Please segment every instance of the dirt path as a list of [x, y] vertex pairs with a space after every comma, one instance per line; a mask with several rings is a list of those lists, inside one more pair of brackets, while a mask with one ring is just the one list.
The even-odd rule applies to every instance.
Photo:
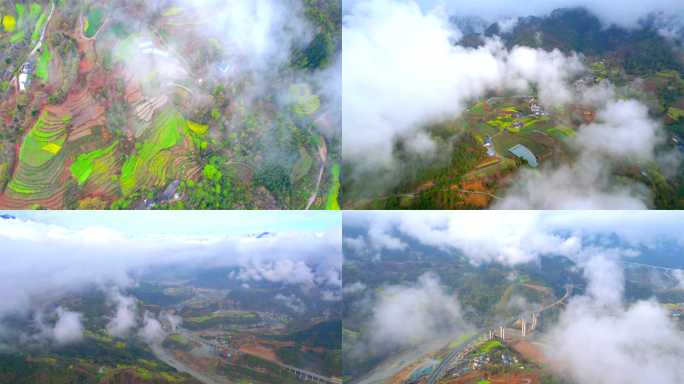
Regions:
[[305, 210], [309, 210], [311, 205], [315, 202], [320, 184], [325, 166], [324, 164], [323, 164], [320, 169], [317, 185], [316, 191], [314, 193], [309, 199], [306, 206]]
[[254, 168], [249, 165], [245, 163], [239, 162], [234, 162], [233, 159], [231, 159], [227, 162], [222, 164], [227, 165], [241, 165], [249, 168], [253, 171], [257, 171]]

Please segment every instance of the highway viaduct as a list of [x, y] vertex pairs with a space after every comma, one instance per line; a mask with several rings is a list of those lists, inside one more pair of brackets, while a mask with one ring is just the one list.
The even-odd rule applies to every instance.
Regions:
[[667, 272], [674, 271], [681, 271], [681, 269], [673, 268], [668, 268], [649, 265], [640, 264], [638, 263], [622, 262], [618, 262], [618, 264], [622, 265], [629, 268], [647, 268], [655, 270], [659, 270], [657, 269], [663, 270]]
[[535, 326], [540, 313], [554, 306], [569, 297], [573, 286], [565, 285], [566, 291], [565, 296], [548, 306], [539, 310], [522, 313], [521, 315], [504, 320], [479, 332], [467, 340], [451, 352], [438, 366], [425, 383], [426, 384], [435, 384], [448, 369], [450, 368], [455, 357], [467, 350], [468, 346], [487, 333], [492, 337], [494, 331], [498, 328], [500, 328], [501, 336], [502, 340], [505, 339], [505, 326], [514, 321], [521, 320], [523, 325], [523, 335], [526, 334], [525, 318], [532, 316], [533, 323]]
[[[292, 366], [280, 363], [272, 360], [268, 360], [295, 374], [299, 379], [316, 381], [317, 383], [342, 384], [342, 380], [340, 379], [327, 377]], [[193, 340], [212, 347], [218, 350], [226, 350], [233, 354], [246, 354], [260, 358], [262, 357], [250, 354], [244, 352], [230, 347], [230, 346], [214, 342], [197, 337], [181, 327], [176, 326], [174, 332]]]

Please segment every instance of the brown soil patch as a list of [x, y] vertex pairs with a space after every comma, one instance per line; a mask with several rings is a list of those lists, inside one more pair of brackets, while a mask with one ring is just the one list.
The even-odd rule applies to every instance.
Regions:
[[518, 353], [524, 355], [532, 360], [541, 364], [549, 364], [551, 363], [545, 356], [542, 349], [538, 346], [524, 341], [508, 339], [504, 342], [507, 344], [514, 350]]
[[302, 352], [315, 351], [313, 352], [323, 353], [324, 351], [324, 349], [320, 347], [315, 347], [302, 346], [301, 348]]
[[541, 383], [540, 379], [536, 377], [527, 375], [523, 376], [519, 376], [515, 374], [508, 374], [504, 376], [492, 377], [487, 373], [478, 372], [474, 372], [464, 376], [446, 382], [450, 384], [471, 383], [478, 382], [485, 378], [492, 384], [520, 384], [527, 383], [528, 378], [532, 384], [537, 384]]
[[259, 346], [259, 344], [252, 344], [248, 345], [243, 345], [239, 347], [239, 350], [247, 353], [251, 354], [273, 361], [279, 361], [275, 352], [273, 351]]
[[523, 283], [522, 285], [523, 285], [530, 288], [541, 291], [545, 291], [549, 288], [543, 286], [528, 284]]
[[67, 142], [69, 142], [77, 139], [82, 137], [90, 135], [92, 133], [90, 129], [86, 129], [81, 131], [68, 137]]

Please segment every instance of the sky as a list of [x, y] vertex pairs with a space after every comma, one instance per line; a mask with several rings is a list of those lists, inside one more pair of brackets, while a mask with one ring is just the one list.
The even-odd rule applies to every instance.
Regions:
[[366, 254], [373, 257], [387, 250], [407, 250], [409, 245], [397, 235], [407, 236], [423, 244], [437, 247], [448, 251], [461, 250], [473, 264], [496, 262], [511, 265], [538, 260], [540, 255], [549, 254], [581, 259], [584, 249], [599, 235], [605, 236], [616, 235], [620, 242], [616, 245], [622, 249], [621, 257], [637, 256], [630, 249], [641, 246], [657, 249], [665, 238], [671, 240], [684, 247], [684, 213], [679, 211], [576, 211], [572, 212], [558, 211], [466, 211], [460, 212], [438, 211], [421, 212], [411, 211], [404, 212], [390, 211], [345, 211], [344, 227], [367, 228], [367, 237], [363, 239], [344, 237], [345, 248], [358, 254]]
[[106, 215], [95, 211], [0, 211], [0, 215], [8, 214], [23, 220], [55, 225], [74, 230], [84, 229], [88, 227], [99, 225], [124, 233], [128, 236], [158, 235], [213, 236], [255, 234], [253, 233], [290, 231], [297, 229], [301, 231], [324, 232], [328, 227], [341, 224], [341, 213], [321, 211], [317, 212], [294, 211], [290, 212], [262, 211], [117, 211], [108, 211]]
[[[475, 2], [466, 0], [416, 0], [415, 2], [424, 11], [429, 11], [439, 6], [444, 8], [447, 13], [465, 17], [470, 16], [478, 16], [486, 20], [493, 22], [501, 18], [511, 17], [541, 16], [549, 14], [554, 10], [560, 8], [585, 7], [597, 15], [605, 23], [613, 23], [626, 27], [632, 27], [636, 25], [639, 18], [649, 13], [655, 12], [667, 14], [681, 15], [684, 11], [680, 1], [674, 0], [657, 0], [651, 1], [629, 0], [625, 1], [605, 0], [535, 0], [514, 2], [502, 0], [484, 0]], [[343, 12], [348, 15], [358, 3], [366, 0], [343, 0]], [[400, 2], [406, 0], [394, 0]]]

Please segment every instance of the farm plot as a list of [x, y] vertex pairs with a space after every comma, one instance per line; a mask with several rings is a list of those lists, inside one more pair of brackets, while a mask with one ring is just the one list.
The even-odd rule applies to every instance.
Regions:
[[37, 73], [36, 71], [37, 76], [41, 78], [44, 83], [46, 82], [49, 76], [48, 67], [49, 62], [51, 58], [50, 50], [46, 47], [38, 62], [37, 69]]
[[20, 39], [26, 33], [22, 30], [17, 33], [10, 38], [10, 42], [14, 42]]
[[43, 25], [47, 20], [47, 15], [43, 14], [41, 14], [36, 25], [36, 27], [32, 36], [32, 40], [36, 40], [39, 38]]
[[103, 11], [99, 7], [95, 7], [90, 11], [87, 19], [85, 25], [85, 34], [88, 38], [94, 36], [97, 31], [102, 24], [102, 20], [104, 16]]
[[326, 210], [340, 210], [337, 200], [340, 186], [339, 178], [340, 166], [339, 164], [334, 164], [331, 170], [333, 177], [333, 185], [328, 191], [328, 195], [326, 203]]
[[17, 22], [18, 28], [22, 28], [21, 27], [23, 16], [25, 12], [25, 6], [22, 4], [16, 4], [17, 14], [18, 12], [18, 17]]
[[28, 18], [31, 20], [35, 20], [41, 14], [42, 10], [42, 6], [39, 4], [32, 4], [30, 8], [30, 12]]
[[62, 197], [64, 188], [69, 184], [68, 180], [71, 173], [68, 168], [71, 163], [70, 156], [80, 154], [78, 142], [70, 142], [72, 136], [82, 134], [83, 130], [98, 123], [98, 118], [103, 112], [101, 108], [95, 104], [87, 88], [80, 92], [69, 94], [66, 101], [60, 106], [48, 107], [41, 115], [25, 139], [19, 153], [19, 161], [13, 174], [11, 182], [4, 195], [0, 196], [0, 205], [7, 208], [23, 209], [35, 204], [39, 204], [44, 207], [57, 209], [62, 208], [63, 202]]
[[174, 6], [170, 10], [163, 14], [164, 17], [173, 16], [175, 16], [180, 14], [183, 12], [183, 8], [179, 8]]
[[117, 141], [109, 147], [104, 149], [100, 149], [89, 153], [80, 155], [77, 159], [75, 163], [71, 165], [70, 170], [73, 176], [77, 181], [79, 185], [83, 184], [95, 170], [96, 175], [103, 172], [100, 172], [107, 168], [102, 165], [106, 163], [101, 160], [110, 158], [113, 156], [108, 156], [115, 152], [111, 151], [116, 147], [119, 142]]
[[62, 120], [56, 116], [51, 114], [46, 111], [40, 117], [30, 132], [25, 138], [19, 156], [22, 161], [33, 167], [38, 167], [44, 164], [57, 154], [62, 147], [66, 139], [67, 133]]
[[9, 15], [5, 15], [3, 18], [3, 26], [6, 32], [12, 32], [14, 29], [16, 25], [16, 20], [13, 16]]
[[299, 149], [301, 157], [297, 163], [293, 166], [293, 170], [290, 176], [290, 182], [293, 183], [302, 178], [310, 171], [313, 161], [313, 159], [305, 148], [301, 147]]
[[[180, 112], [171, 108], [167, 108], [155, 115], [149, 127], [142, 136], [142, 148], [124, 163], [120, 179], [121, 192], [126, 196], [130, 195], [134, 190], [143, 185], [157, 185], [166, 181], [167, 175], [177, 171], [176, 164], [172, 159], [176, 151], [172, 148], [184, 143], [181, 136], [187, 131], [185, 120]], [[183, 149], [182, 153], [187, 152]]]
[[[561, 125], [560, 125], [545, 131], [550, 134], [552, 133], [550, 132], [561, 132], [569, 137], [573, 137], [576, 133], [574, 130], [568, 127]], [[557, 136], [559, 135], [555, 135], [552, 134], [554, 137], [563, 138], [565, 137], [563, 135]]]

